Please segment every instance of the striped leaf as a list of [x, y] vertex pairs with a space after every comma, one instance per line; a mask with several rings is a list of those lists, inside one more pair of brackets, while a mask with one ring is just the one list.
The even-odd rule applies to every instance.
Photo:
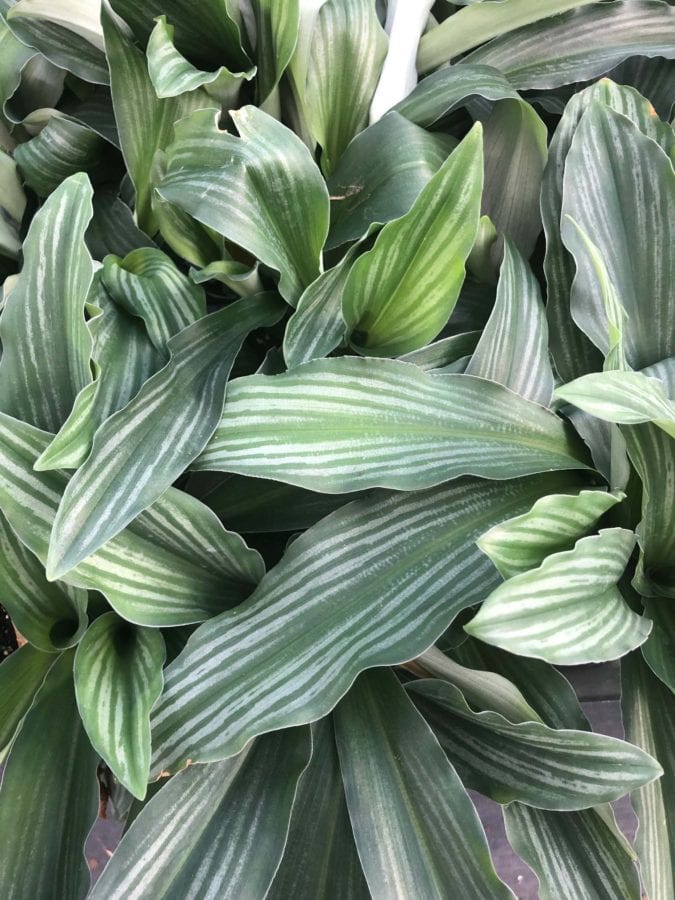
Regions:
[[[7, 153], [0, 149], [0, 194], [2, 198], [0, 202], [0, 256], [16, 259], [21, 248], [21, 244], [19, 231], [26, 205], [26, 199], [14, 159]], [[0, 22], [0, 50], [2, 47], [2, 26]]]
[[[517, 21], [512, 14], [510, 31], [464, 58], [468, 63], [488, 65], [501, 71], [517, 89], [552, 88], [597, 77], [630, 56], [659, 57], [675, 57], [675, 10], [660, 0], [632, 0], [598, 4], [588, 0], [569, 0], [542, 5], [534, 0], [521, 0], [522, 4], [540, 10], [538, 17], [553, 16], [543, 21], [514, 30]], [[582, 5], [588, 7], [556, 16], [551, 13]], [[508, 19], [508, 6], [515, 6], [512, 0], [502, 10]]]
[[92, 357], [96, 373], [95, 380], [82, 389], [76, 398], [70, 415], [51, 443], [35, 463], [36, 470], [78, 468], [89, 455], [95, 431], [108, 417], [126, 405], [150, 376], [161, 368], [165, 360], [152, 344], [142, 322], [111, 302], [102, 284], [99, 270], [96, 274], [88, 298], [87, 309], [94, 316], [87, 321], [93, 342]]
[[466, 370], [467, 374], [489, 379], [503, 385], [526, 399], [544, 406], [550, 406], [553, 389], [553, 374], [548, 355], [548, 331], [539, 286], [530, 268], [514, 245], [507, 239], [504, 244], [504, 255], [498, 285], [495, 305]]
[[634, 863], [601, 816], [593, 810], [561, 813], [551, 813], [514, 802], [503, 810], [507, 836], [514, 849], [538, 876], [540, 900], [577, 900], [591, 897], [628, 900], [637, 900], [641, 897], [639, 880]]
[[[562, 235], [563, 241], [574, 256], [577, 266], [571, 302], [574, 320], [606, 355], [611, 349], [607, 310], [597, 287], [597, 275], [588, 245], [574, 223], [591, 238], [600, 253], [610, 283], [628, 318], [623, 337], [623, 348], [628, 366], [640, 369], [675, 355], [675, 334], [669, 324], [675, 315], [675, 261], [669, 251], [671, 244], [670, 230], [675, 219], [675, 172], [669, 159], [659, 146], [625, 117], [609, 108], [593, 102], [584, 114], [577, 129], [565, 166]], [[623, 223], [619, 231], [613, 223]]]
[[331, 203], [331, 224], [326, 246], [331, 249], [353, 240], [364, 238], [375, 226], [399, 218], [408, 212], [421, 191], [445, 161], [456, 143], [451, 136], [429, 133], [392, 110], [378, 121], [356, 136], [346, 149], [328, 181]]
[[[113, 106], [123, 154], [127, 169], [135, 190], [135, 216], [139, 227], [150, 234], [156, 232], [158, 226], [152, 207], [152, 194], [154, 187], [152, 169], [156, 152], [165, 148], [173, 140], [174, 123], [196, 109], [213, 105], [213, 101], [205, 91], [195, 91], [164, 99], [158, 98], [148, 73], [146, 57], [132, 42], [108, 6], [104, 4], [101, 18], [110, 73]], [[143, 11], [150, 5], [143, 3]]]
[[[241, 602], [261, 578], [264, 570], [260, 556], [246, 546], [240, 537], [224, 530], [213, 513], [196, 499], [170, 488], [150, 509], [140, 515], [128, 528], [68, 575], [68, 584], [101, 591], [121, 616], [138, 624], [154, 627], [187, 624], [203, 620]], [[49, 443], [52, 436], [0, 413], [0, 506], [18, 537], [44, 565], [54, 518], [69, 477], [62, 471], [36, 472], [33, 465]]]
[[555, 396], [605, 421], [628, 425], [652, 422], [675, 439], [675, 402], [669, 399], [662, 381], [639, 372], [625, 371], [605, 371], [584, 376], [557, 389]]
[[115, 303], [131, 315], [141, 318], [144, 322], [149, 336], [156, 349], [166, 355], [167, 344], [172, 337], [207, 314], [204, 289], [184, 275], [168, 255], [155, 248], [138, 248], [122, 258], [112, 255], [105, 258], [101, 277], [102, 285]]
[[286, 900], [291, 897], [327, 900], [338, 897], [348, 900], [366, 900], [370, 897], [355, 844], [345, 798], [335, 740], [332, 719], [324, 718], [312, 726], [313, 749], [310, 764], [301, 777], [283, 857], [269, 891], [266, 895], [267, 900]]
[[17, 282], [8, 299], [0, 321], [0, 332], [4, 350], [0, 368], [0, 407], [2, 411], [46, 430], [56, 432], [67, 418], [78, 392], [92, 380], [89, 363], [92, 342], [84, 319], [84, 306], [93, 274], [92, 261], [84, 242], [84, 233], [92, 213], [91, 201], [92, 191], [86, 176], [79, 174], [70, 177], [54, 191], [34, 218], [23, 246], [24, 264]]
[[645, 613], [652, 619], [654, 626], [648, 639], [641, 648], [645, 660], [654, 674], [675, 693], [675, 655], [673, 651], [675, 647], [675, 611], [670, 603], [660, 598], [643, 598]]
[[572, 550], [555, 553], [547, 557], [538, 568], [516, 575], [492, 592], [465, 630], [473, 636], [514, 653], [531, 656], [554, 664], [571, 665], [616, 659], [645, 642], [651, 629], [651, 621], [633, 612], [623, 599], [616, 585], [625, 568], [635, 543], [635, 536], [624, 528], [603, 529], [599, 534], [580, 539]]
[[422, 190], [408, 213], [384, 226], [373, 248], [358, 259], [352, 268], [343, 292], [343, 313], [350, 332], [350, 342], [357, 351], [379, 356], [398, 355], [419, 348], [435, 337], [449, 318], [457, 300], [464, 278], [464, 266], [478, 230], [483, 171], [481, 126], [477, 124]]
[[46, 653], [26, 644], [6, 657], [0, 665], [0, 761], [1, 763], [24, 717], [30, 708], [36, 695], [55, 659], [52, 654]]
[[78, 708], [83, 724], [92, 744], [116, 777], [133, 795], [141, 799], [145, 796], [151, 756], [149, 713], [161, 693], [163, 682], [162, 668], [165, 660], [165, 645], [159, 630], [131, 625], [112, 612], [103, 615], [92, 623], [78, 646], [74, 663], [74, 681]]
[[559, 494], [540, 498], [527, 513], [499, 524], [478, 539], [478, 545], [490, 558], [505, 580], [540, 566], [549, 554], [572, 550], [577, 540], [590, 532], [605, 513], [622, 499], [622, 495], [596, 490], [584, 490], [577, 494]]
[[246, 896], [264, 898], [284, 851], [298, 780], [310, 760], [312, 745], [308, 727], [282, 730], [259, 738], [235, 757], [210, 766], [193, 766], [171, 779], [141, 811], [125, 835], [90, 896], [94, 900], [122, 900], [131, 896], [155, 896], [175, 900], [191, 896], [215, 896], [229, 900]]
[[458, 896], [489, 900], [514, 896], [496, 875], [489, 854], [486, 837], [473, 804], [426, 722], [417, 712], [392, 672], [382, 668], [361, 675], [334, 713], [337, 744], [348, 807], [355, 839], [372, 898], [411, 897], [442, 897], [456, 891]]
[[246, 106], [232, 114], [239, 138], [218, 129], [219, 112], [200, 110], [176, 127], [176, 141], [168, 148], [166, 173], [158, 189], [161, 196], [228, 239], [243, 247], [264, 263], [280, 272], [279, 291], [288, 302], [295, 305], [303, 291], [319, 275], [321, 251], [327, 234], [329, 207], [326, 186], [306, 147], [288, 128], [255, 107]]
[[49, 671], [12, 746], [0, 787], [0, 832], [3, 850], [0, 856], [0, 882], [4, 894], [9, 897], [60, 897], [84, 898], [89, 886], [89, 872], [83, 852], [85, 839], [97, 816], [99, 794], [96, 776], [98, 757], [89, 742], [78, 715], [72, 680], [72, 650], [61, 655]]
[[388, 44], [387, 38], [378, 20], [374, 0], [325, 0], [318, 10], [311, 35], [308, 66], [302, 97], [302, 105], [306, 121], [312, 136], [322, 148], [321, 163], [324, 173], [330, 174], [352, 138], [367, 125], [369, 108], [378, 83]]
[[9, 19], [19, 17], [26, 17], [49, 21], [59, 25], [74, 33], [79, 35], [93, 46], [103, 50], [103, 41], [97, 5], [86, 0], [63, 0], [56, 6], [47, 0], [19, 0], [10, 7]]
[[473, 331], [456, 334], [449, 337], [443, 338], [415, 351], [400, 357], [401, 361], [412, 363], [426, 372], [437, 374], [445, 372], [451, 366], [472, 355], [476, 348], [480, 335], [480, 331]]
[[98, 190], [93, 199], [94, 214], [86, 234], [86, 242], [91, 255], [97, 260], [103, 260], [108, 253], [123, 255], [139, 247], [154, 247], [153, 241], [135, 225], [131, 209], [114, 192]]
[[255, 328], [273, 324], [279, 317], [281, 305], [275, 296], [263, 294], [254, 299], [247, 298], [199, 320], [172, 338], [168, 345], [171, 356], [166, 366], [150, 379], [127, 405], [108, 419], [96, 432], [91, 453], [67, 485], [54, 521], [47, 563], [48, 578], [58, 578], [95, 552], [159, 498], [200, 452], [213, 432], [222, 413], [227, 379], [235, 357], [247, 333]]
[[412, 365], [398, 361], [345, 357], [316, 361], [278, 376], [255, 375], [235, 380], [230, 387], [225, 411], [215, 434], [192, 468], [227, 471], [284, 481], [314, 490], [337, 493], [377, 486], [403, 490], [421, 489], [466, 474], [497, 478], [508, 478], [553, 469], [582, 468], [561, 422], [553, 414], [491, 382], [462, 375], [431, 376]]
[[473, 712], [459, 688], [444, 681], [427, 679], [407, 684], [409, 695], [434, 732], [465, 785], [506, 805], [515, 800], [538, 808], [563, 811], [577, 810], [615, 799], [659, 777], [661, 769], [656, 760], [642, 750], [618, 739], [586, 731], [556, 730], [536, 721], [513, 723], [495, 711]]
[[73, 646], [79, 641], [87, 627], [87, 591], [46, 580], [44, 567], [33, 553], [26, 548], [17, 537], [4, 514], [0, 511], [0, 588], [3, 605], [11, 617], [13, 624], [28, 641], [40, 650], [52, 652]]
[[[7, 101], [14, 96], [21, 83], [27, 63], [36, 55], [36, 51], [18, 39], [4, 17], [0, 15], [0, 52], [3, 63], [0, 69], [0, 120], [4, 125], [7, 121]], [[6, 143], [3, 139], [3, 148]]]
[[284, 3], [279, 3], [274, 0], [249, 0], [255, 23], [255, 51], [253, 55], [257, 66], [257, 80], [256, 84], [258, 101], [263, 103], [271, 95], [289, 64], [297, 43], [300, 17], [300, 0], [288, 0]]
[[[362, 669], [412, 659], [432, 644], [461, 609], [474, 604], [499, 577], [473, 542], [489, 525], [524, 510], [556, 481], [564, 483], [569, 475], [548, 475], [500, 484], [468, 479], [424, 493], [386, 495], [380, 492], [342, 507], [297, 538], [245, 604], [201, 627], [193, 634], [184, 652], [167, 668], [164, 693], [153, 714], [154, 771], [180, 768], [188, 759], [206, 761], [225, 757], [239, 751], [252, 736], [293, 723], [313, 721], [330, 711]], [[254, 706], [249, 702], [251, 689], [258, 698]]]
[[638, 653], [634, 653], [622, 660], [622, 712], [627, 739], [659, 759], [664, 771], [662, 778], [643, 787], [631, 794], [631, 800], [638, 819], [638, 827], [635, 844], [640, 861], [640, 871], [650, 900], [669, 900], [675, 891], [675, 758], [673, 749], [675, 745], [675, 698], [672, 692], [653, 675]]

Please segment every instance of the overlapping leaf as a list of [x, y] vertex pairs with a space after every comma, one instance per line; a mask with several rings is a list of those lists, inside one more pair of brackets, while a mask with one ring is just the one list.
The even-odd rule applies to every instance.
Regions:
[[39, 650], [28, 643], [15, 651], [0, 664], [0, 762], [2, 762], [9, 746], [23, 718], [28, 711], [47, 673], [55, 661], [54, 655]]

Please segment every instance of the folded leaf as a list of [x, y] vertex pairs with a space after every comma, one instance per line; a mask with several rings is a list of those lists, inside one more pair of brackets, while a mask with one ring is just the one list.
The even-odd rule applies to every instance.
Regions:
[[343, 313], [349, 329], [351, 345], [361, 352], [380, 356], [399, 355], [422, 346], [436, 336], [448, 319], [456, 303], [464, 278], [464, 266], [477, 232], [483, 175], [481, 126], [477, 124], [426, 185], [409, 211], [402, 217], [385, 225], [371, 250], [361, 256], [352, 268], [343, 292]]
[[272, 93], [289, 64], [297, 43], [300, 17], [300, 0], [288, 0], [284, 3], [279, 3], [274, 0], [249, 0], [255, 21], [255, 52], [254, 57], [257, 64], [257, 93], [259, 103], [265, 101]]
[[392, 672], [382, 669], [362, 674], [334, 712], [337, 744], [350, 817], [356, 842], [371, 895], [375, 898], [402, 896], [440, 897], [456, 891], [458, 896], [477, 898], [511, 898], [512, 893], [498, 878], [491, 863], [485, 834], [473, 804], [426, 722], [415, 709]]
[[492, 592], [465, 630], [473, 636], [517, 654], [528, 655], [556, 664], [569, 665], [615, 659], [643, 643], [651, 630], [651, 621], [633, 612], [625, 603], [616, 585], [625, 568], [635, 543], [635, 536], [625, 529], [613, 528], [579, 540], [572, 550], [549, 555], [538, 568], [516, 575]]
[[462, 375], [428, 375], [415, 366], [398, 361], [348, 357], [316, 361], [278, 376], [250, 376], [233, 381], [220, 425], [193, 468], [227, 471], [284, 481], [314, 490], [337, 493], [378, 486], [402, 490], [418, 490], [466, 474], [495, 478], [507, 478], [553, 469], [584, 468], [559, 418], [490, 381]]
[[281, 305], [274, 295], [260, 295], [256, 298], [247, 298], [199, 320], [172, 338], [168, 345], [171, 356], [167, 365], [149, 380], [126, 406], [108, 419], [95, 434], [91, 454], [75, 474], [65, 489], [53, 527], [47, 564], [48, 578], [58, 578], [95, 552], [163, 494], [201, 451], [213, 432], [222, 413], [227, 380], [235, 357], [248, 332], [258, 327], [272, 324], [279, 318]]
[[[492, 524], [528, 508], [535, 498], [570, 476], [549, 475], [501, 484], [468, 479], [422, 493], [385, 495], [381, 493], [349, 503], [292, 541], [280, 563], [269, 571], [252, 597], [243, 605], [195, 631], [182, 654], [166, 670], [165, 691], [153, 714], [154, 771], [180, 768], [188, 759], [208, 761], [236, 753], [254, 735], [289, 724], [315, 720], [330, 711], [362, 669], [412, 659], [432, 644], [460, 610], [478, 601], [487, 587], [498, 583], [496, 571], [475, 546], [475, 538]], [[256, 691], [256, 705], [249, 703], [250, 690]]]
[[2, 762], [7, 750], [23, 719], [30, 708], [36, 695], [55, 659], [53, 654], [42, 652], [29, 644], [25, 644], [5, 658], [0, 665], [0, 762]]

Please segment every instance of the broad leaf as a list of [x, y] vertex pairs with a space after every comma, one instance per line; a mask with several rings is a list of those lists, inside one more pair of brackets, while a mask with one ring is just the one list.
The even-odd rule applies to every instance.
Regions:
[[512, 893], [498, 878], [491, 863], [484, 832], [470, 798], [426, 722], [415, 709], [392, 672], [381, 669], [362, 674], [334, 712], [339, 757], [354, 836], [372, 897], [380, 899], [395, 896], [447, 896], [450, 891], [471, 898], [511, 898]]
[[175, 776], [142, 810], [131, 826], [91, 894], [92, 900], [122, 900], [135, 893], [160, 896], [169, 900], [182, 900], [186, 897], [214, 895], [229, 900], [245, 896], [264, 897], [284, 851], [298, 780], [310, 760], [312, 749], [309, 728], [282, 730], [259, 738], [235, 757], [210, 766], [195, 765]]
[[0, 665], [0, 761], [1, 763], [10, 744], [44, 679], [55, 660], [54, 654], [46, 653], [26, 644], [5, 658]]
[[[289, 724], [314, 720], [330, 711], [362, 669], [412, 659], [433, 643], [460, 610], [478, 601], [488, 586], [499, 581], [494, 568], [475, 546], [475, 538], [493, 523], [522, 511], [564, 475], [547, 475], [501, 485], [468, 479], [428, 492], [389, 496], [380, 492], [344, 506], [292, 541], [280, 563], [271, 570], [247, 603], [201, 627], [192, 636], [185, 650], [166, 670], [165, 691], [152, 717], [155, 770], [180, 768], [188, 759], [210, 761], [238, 752], [253, 735]], [[247, 699], [253, 688], [259, 700], [253, 707]]]
[[165, 658], [164, 640], [158, 630], [130, 625], [111, 612], [96, 619], [88, 629], [77, 649], [74, 665], [74, 681], [78, 707], [83, 724], [94, 747], [121, 783], [135, 796], [143, 799], [146, 792], [151, 754], [149, 712], [161, 693], [163, 683], [162, 668]]
[[247, 333], [255, 328], [272, 324], [279, 318], [280, 304], [274, 295], [259, 295], [256, 299], [248, 298], [199, 320], [175, 336], [167, 345], [171, 355], [168, 364], [149, 380], [127, 406], [109, 418], [95, 435], [91, 453], [66, 487], [54, 522], [47, 564], [48, 577], [59, 577], [96, 551], [164, 493], [200, 452], [213, 432], [222, 413], [227, 379], [235, 357]]
[[465, 628], [473, 636], [517, 654], [527, 655], [557, 664], [570, 665], [615, 659], [643, 643], [651, 630], [651, 622], [633, 612], [625, 603], [616, 585], [625, 568], [635, 543], [635, 536], [625, 529], [613, 528], [579, 540], [574, 549], [549, 555], [538, 568], [516, 575], [492, 592], [477, 614]]
[[279, 376], [250, 376], [233, 381], [220, 425], [193, 468], [227, 471], [284, 481], [315, 490], [337, 493], [377, 486], [408, 490], [420, 489], [466, 474], [505, 479], [552, 469], [584, 468], [560, 420], [544, 409], [491, 382], [462, 375], [428, 375], [415, 366], [395, 360], [345, 358], [315, 361]]

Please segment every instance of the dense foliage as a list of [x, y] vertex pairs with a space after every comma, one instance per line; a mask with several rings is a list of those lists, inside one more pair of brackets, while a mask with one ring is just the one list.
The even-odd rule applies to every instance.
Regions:
[[[675, 135], [669, 121], [675, 93], [675, 8], [664, 0], [110, 0], [0, 0], [0, 340], [0, 600], [25, 643], [0, 664], [0, 897], [77, 900], [90, 890], [83, 846], [102, 802], [128, 829], [92, 894], [94, 898], [500, 898], [514, 895], [497, 875], [468, 788], [500, 802], [510, 843], [538, 876], [541, 898], [637, 898], [672, 900], [675, 841], [675, 256]], [[593, 732], [569, 683], [556, 667], [621, 660], [625, 741]], [[640, 822], [634, 851], [620, 833], [609, 802], [629, 793]]]

